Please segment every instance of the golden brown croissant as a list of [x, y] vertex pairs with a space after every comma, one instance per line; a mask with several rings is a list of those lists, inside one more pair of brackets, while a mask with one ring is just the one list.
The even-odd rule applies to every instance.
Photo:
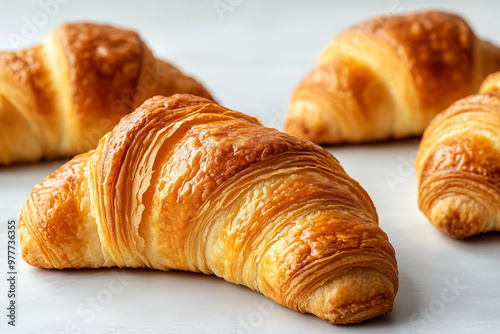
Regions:
[[44, 157], [49, 158], [78, 154], [96, 147], [99, 139], [116, 125], [119, 119], [132, 111], [148, 98], [158, 94], [169, 96], [178, 93], [189, 93], [210, 98], [210, 94], [197, 82], [166, 62], [155, 58], [147, 46], [135, 32], [102, 25], [82, 23], [64, 25], [53, 31], [41, 44], [27, 50], [0, 53], [0, 165], [21, 162], [37, 161]]
[[500, 231], [500, 89], [500, 72], [488, 76], [482, 86], [479, 94], [470, 96], [456, 102], [434, 118], [424, 133], [415, 164], [419, 186], [419, 207], [437, 229], [455, 238], [463, 238], [490, 231]]
[[440, 12], [423, 12], [409, 15], [376, 18], [353, 27], [334, 39], [323, 52], [316, 67], [298, 86], [292, 96], [285, 127], [285, 131], [322, 144], [332, 144], [346, 142], [355, 143], [421, 135], [432, 118], [454, 101], [476, 92], [480, 83], [488, 73], [500, 70], [500, 49], [490, 43], [477, 38], [464, 20], [458, 16]]
[[353, 323], [390, 312], [399, 285], [395, 253], [386, 235], [379, 227], [377, 213], [370, 198], [357, 182], [348, 176], [334, 157], [319, 146], [294, 136], [261, 126], [256, 119], [220, 106], [209, 100], [181, 93], [169, 98], [157, 96], [148, 100], [133, 113], [123, 118], [113, 131], [104, 136], [94, 151], [77, 156], [36, 186], [22, 210], [19, 227], [23, 258], [31, 265], [47, 268], [147, 267], [163, 270], [175, 269], [214, 274], [230, 282], [245, 285], [294, 310], [312, 313], [332, 323]]

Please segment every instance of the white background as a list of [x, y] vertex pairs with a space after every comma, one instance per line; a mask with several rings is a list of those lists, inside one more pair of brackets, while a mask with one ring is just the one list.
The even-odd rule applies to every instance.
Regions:
[[[358, 325], [335, 326], [313, 316], [298, 313], [271, 302], [258, 293], [226, 282], [216, 277], [190, 273], [143, 270], [85, 270], [51, 271], [30, 267], [17, 255], [17, 331], [27, 333], [93, 332], [104, 333], [182, 333], [186, 332], [213, 333], [324, 333], [500, 333], [500, 234], [494, 233], [462, 241], [454, 240], [436, 231], [418, 210], [416, 185], [412, 163], [418, 144], [418, 138], [391, 143], [328, 148], [337, 157], [351, 176], [358, 180], [371, 196], [378, 210], [381, 226], [388, 235], [396, 251], [399, 268], [400, 288], [391, 315]], [[50, 9], [36, 1], [0, 1], [0, 50], [9, 50], [19, 47], [13, 36], [25, 38], [20, 47], [36, 44], [54, 28], [66, 21], [85, 20], [109, 23], [137, 30], [157, 55], [172, 62], [204, 83], [222, 105], [259, 117], [266, 125], [281, 128], [291, 92], [300, 79], [312, 68], [320, 52], [335, 35], [359, 21], [378, 15], [396, 14], [417, 9], [448, 9], [464, 15], [478, 35], [500, 44], [500, 3], [495, 1], [420, 1], [416, 0], [356, 1], [279, 1], [221, 0], [232, 8], [219, 14], [214, 5], [217, 1], [66, 1]], [[14, 332], [7, 324], [6, 239], [8, 219], [18, 219], [21, 207], [34, 186], [64, 161], [0, 168], [0, 311], [0, 332]], [[35, 24], [30, 34], [26, 34], [26, 21]], [[459, 285], [451, 291], [449, 285]]]

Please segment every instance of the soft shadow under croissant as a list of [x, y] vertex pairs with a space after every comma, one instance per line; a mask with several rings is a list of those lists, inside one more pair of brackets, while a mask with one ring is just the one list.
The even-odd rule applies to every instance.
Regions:
[[100, 138], [117, 124], [120, 118], [134, 110], [148, 98], [158, 94], [167, 96], [179, 93], [188, 93], [210, 98], [210, 94], [195, 80], [185, 75], [169, 63], [155, 58], [147, 46], [135, 32], [104, 25], [85, 23], [73, 23], [63, 25], [52, 32], [41, 44], [25, 50], [0, 53], [0, 165], [37, 161], [43, 158], [52, 158], [77, 155], [96, 147]]
[[163, 270], [175, 269], [214, 274], [236, 284], [242, 284], [293, 310], [311, 313], [332, 323], [354, 323], [391, 312], [398, 285], [398, 274], [394, 250], [380, 227], [374, 205], [362, 187], [347, 175], [337, 160], [324, 149], [303, 139], [262, 126], [256, 119], [218, 105], [207, 99], [182, 94], [167, 98], [158, 96], [148, 100], [132, 114], [124, 117], [116, 127], [101, 140], [96, 150], [76, 157], [36, 186], [22, 210], [19, 226], [23, 258], [31, 265], [47, 268], [147, 267]]

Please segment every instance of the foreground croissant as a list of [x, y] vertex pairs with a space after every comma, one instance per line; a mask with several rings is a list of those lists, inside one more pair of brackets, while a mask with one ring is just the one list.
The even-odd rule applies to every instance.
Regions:
[[133, 113], [123, 118], [117, 126], [101, 140], [96, 150], [77, 156], [36, 186], [22, 211], [19, 227], [23, 258], [31, 265], [47, 268], [147, 267], [163, 270], [176, 269], [215, 274], [230, 282], [245, 285], [294, 310], [312, 313], [332, 323], [354, 323], [390, 312], [398, 287], [398, 276], [394, 251], [385, 233], [379, 228], [376, 210], [364, 189], [347, 175], [334, 157], [322, 148], [302, 139], [260, 125], [256, 119], [220, 106], [207, 99], [182, 94], [167, 98], [157, 96], [148, 100]]
[[489, 73], [500, 70], [500, 48], [477, 38], [465, 21], [458, 16], [440, 12], [423, 12], [416, 14], [375, 18], [357, 25], [334, 39], [323, 52], [315, 69], [298, 85], [291, 99], [285, 131], [322, 144], [332, 144], [346, 142], [357, 143], [420, 135], [434, 116], [458, 99], [476, 92], [482, 79]]
[[64, 25], [54, 31], [39, 45], [23, 51], [0, 53], [0, 165], [21, 162], [27, 162], [82, 153], [96, 147], [99, 139], [116, 125], [120, 118], [132, 111], [148, 98], [157, 94], [168, 96], [177, 93], [189, 93], [210, 98], [209, 93], [197, 82], [166, 62], [156, 59], [148, 48], [135, 32], [102, 25], [82, 23]]
[[422, 139], [416, 161], [417, 179], [419, 183], [419, 207], [437, 229], [455, 238], [463, 238], [490, 231], [500, 231], [500, 76], [500, 72], [488, 76], [482, 86], [479, 94], [473, 95], [458, 101], [434, 119], [426, 130]]

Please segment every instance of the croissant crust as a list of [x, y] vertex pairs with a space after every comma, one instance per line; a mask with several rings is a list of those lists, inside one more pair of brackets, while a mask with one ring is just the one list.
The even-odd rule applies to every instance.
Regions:
[[454, 101], [476, 92], [481, 82], [487, 74], [500, 70], [500, 49], [490, 43], [477, 38], [466, 22], [459, 16], [441, 12], [421, 12], [406, 15], [375, 18], [352, 27], [337, 37], [325, 48], [312, 72], [303, 79], [293, 93], [285, 127], [285, 131], [321, 144], [356, 143], [421, 135], [432, 118]]
[[256, 119], [223, 107], [203, 98], [181, 94], [167, 98], [158, 96], [148, 100], [133, 113], [123, 118], [115, 129], [103, 137], [95, 151], [78, 156], [49, 176], [34, 189], [23, 209], [19, 225], [23, 257], [31, 265], [47, 268], [145, 267], [163, 270], [175, 269], [214, 274], [236, 284], [242, 284], [262, 293], [273, 301], [298, 311], [312, 313], [332, 323], [353, 323], [390, 312], [399, 284], [394, 250], [379, 225], [375, 207], [363, 188], [347, 175], [337, 160], [324, 149], [303, 139], [262, 126]]
[[500, 94], [496, 88], [500, 78], [499, 72], [486, 79], [479, 94], [473, 95], [456, 102], [436, 117], [425, 131], [415, 163], [419, 185], [419, 207], [437, 229], [455, 238], [463, 238], [486, 232], [500, 230], [500, 114]]
[[85, 23], [73, 23], [63, 25], [52, 32], [41, 44], [25, 50], [0, 53], [0, 165], [73, 155], [87, 151], [96, 147], [100, 138], [114, 127], [122, 117], [132, 111], [148, 98], [157, 94], [168, 96], [177, 93], [189, 93], [210, 98], [210, 94], [195, 80], [185, 75], [169, 63], [155, 58], [147, 46], [135, 32], [104, 25]]

